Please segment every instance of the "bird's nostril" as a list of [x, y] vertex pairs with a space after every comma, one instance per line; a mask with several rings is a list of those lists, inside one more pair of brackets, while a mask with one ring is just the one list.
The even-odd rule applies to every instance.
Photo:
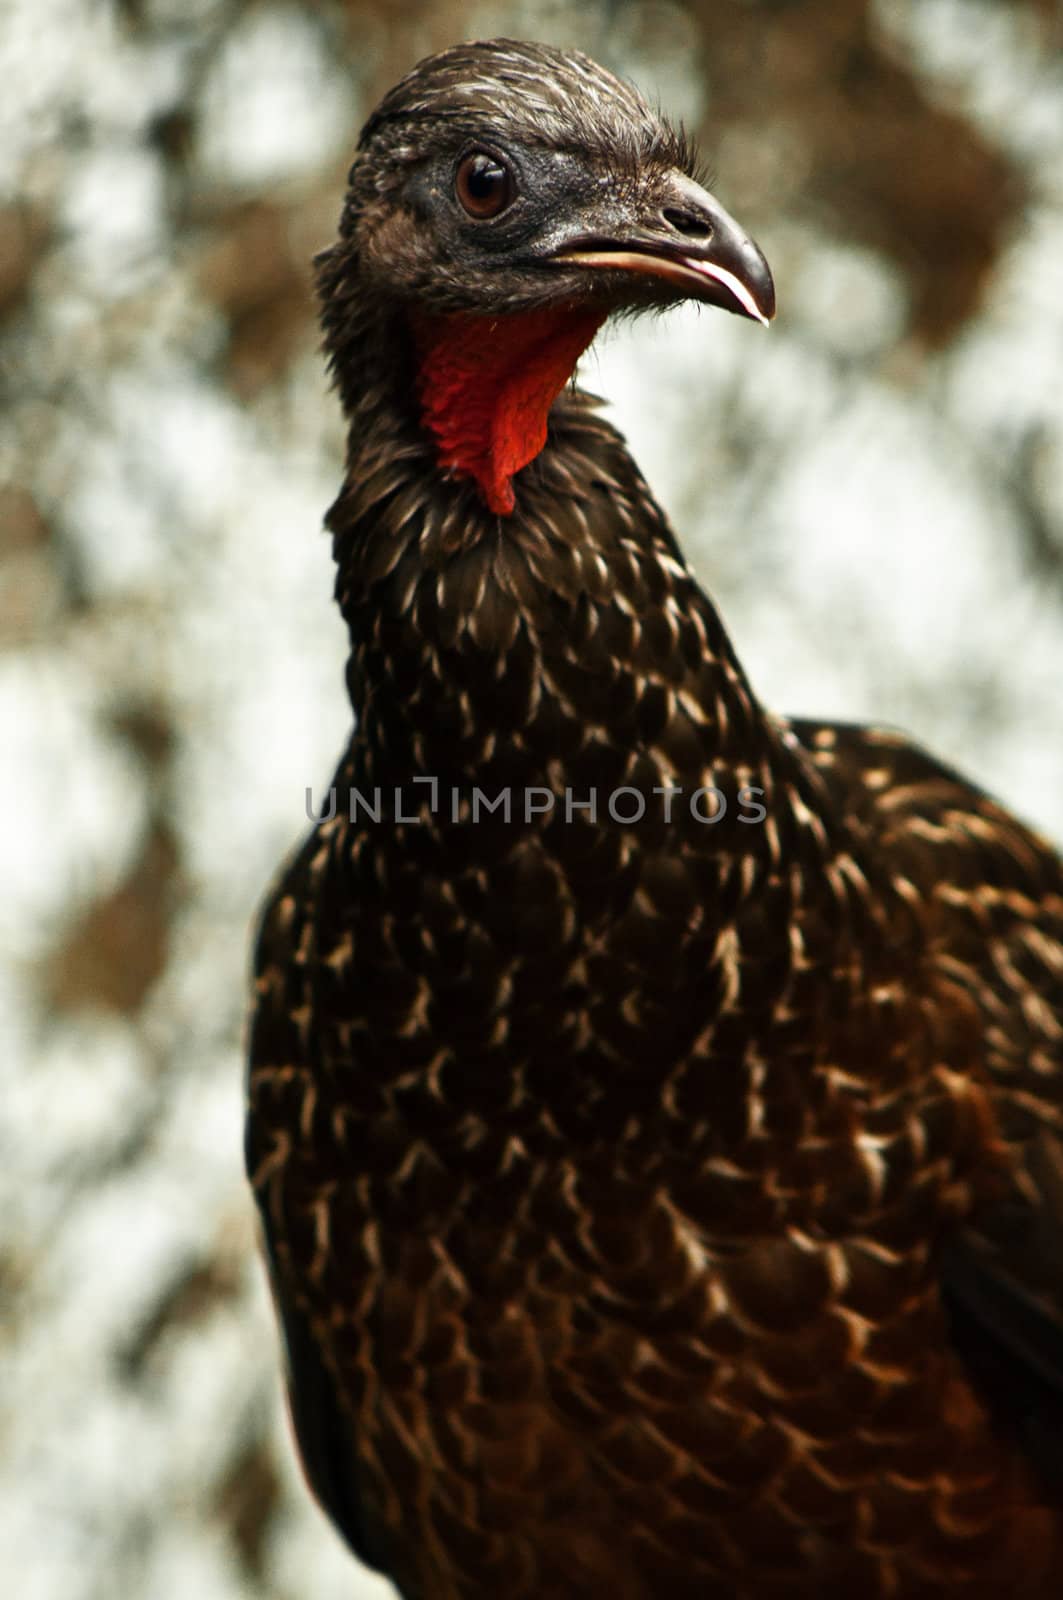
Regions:
[[668, 206], [662, 210], [663, 219], [673, 228], [685, 236], [706, 239], [711, 236], [713, 229], [711, 221], [696, 212]]

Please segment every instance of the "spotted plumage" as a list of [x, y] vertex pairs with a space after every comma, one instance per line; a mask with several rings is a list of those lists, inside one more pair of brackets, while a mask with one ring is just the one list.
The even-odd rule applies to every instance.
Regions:
[[[578, 390], [552, 397], [524, 380], [530, 314], [562, 325], [693, 294], [751, 315], [771, 315], [771, 285], [760, 254], [696, 182], [690, 152], [632, 90], [580, 56], [497, 40], [426, 61], [385, 99], [364, 132], [337, 243], [319, 262], [325, 336], [350, 428], [344, 487], [330, 513], [355, 725], [323, 819], [277, 883], [260, 928], [247, 1148], [286, 1345], [294, 1425], [312, 1488], [359, 1556], [389, 1574], [406, 1600], [581, 1599], [1049, 1598], [1063, 1589], [1063, 1249], [1063, 870], [1048, 847], [962, 779], [898, 738], [862, 729], [789, 723], [765, 712], [622, 440]], [[430, 352], [465, 347], [514, 355], [480, 458], [442, 455]], [[502, 164], [512, 198], [488, 221], [460, 212], [453, 177], [471, 152]], [[549, 409], [545, 448], [520, 468], [489, 432], [533, 402]]]

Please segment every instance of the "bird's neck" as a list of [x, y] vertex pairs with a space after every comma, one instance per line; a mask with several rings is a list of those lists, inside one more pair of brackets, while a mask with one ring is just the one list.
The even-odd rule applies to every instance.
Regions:
[[[733, 808], [743, 787], [761, 788], [788, 806], [798, 757], [758, 705], [714, 607], [700, 589], [619, 436], [576, 390], [557, 395], [598, 319], [525, 317], [481, 349], [487, 331], [468, 319], [429, 324], [346, 317], [347, 348], [337, 366], [351, 426], [344, 489], [329, 515], [338, 565], [337, 594], [352, 636], [348, 678], [367, 779], [389, 785], [409, 774], [467, 786], [496, 780], [576, 790], [596, 776], [621, 783], [639, 761], [642, 786], [718, 787]], [[507, 477], [524, 400], [531, 418], [522, 449], [550, 431], [533, 463], [511, 485]], [[513, 509], [503, 516], [486, 501], [480, 472]], [[445, 453], [462, 454], [478, 471], [456, 472]]]

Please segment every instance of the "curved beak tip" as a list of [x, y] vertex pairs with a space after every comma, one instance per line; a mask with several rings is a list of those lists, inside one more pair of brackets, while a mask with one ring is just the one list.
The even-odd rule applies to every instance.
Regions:
[[725, 296], [716, 297], [714, 301], [767, 327], [775, 315], [776, 305], [774, 282], [766, 261], [757, 248], [751, 244], [745, 258], [732, 269], [714, 261], [690, 262], [692, 266], [707, 278], [717, 283]]

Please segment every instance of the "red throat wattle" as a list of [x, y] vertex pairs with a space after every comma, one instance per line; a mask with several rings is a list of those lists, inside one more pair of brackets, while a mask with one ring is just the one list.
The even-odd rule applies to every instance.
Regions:
[[546, 442], [548, 411], [605, 318], [601, 312], [570, 308], [535, 311], [495, 318], [463, 314], [419, 320], [414, 329], [420, 356], [418, 391], [425, 423], [437, 439], [441, 466], [475, 479], [490, 510], [502, 515], [512, 514], [516, 502], [511, 477], [538, 455]]

